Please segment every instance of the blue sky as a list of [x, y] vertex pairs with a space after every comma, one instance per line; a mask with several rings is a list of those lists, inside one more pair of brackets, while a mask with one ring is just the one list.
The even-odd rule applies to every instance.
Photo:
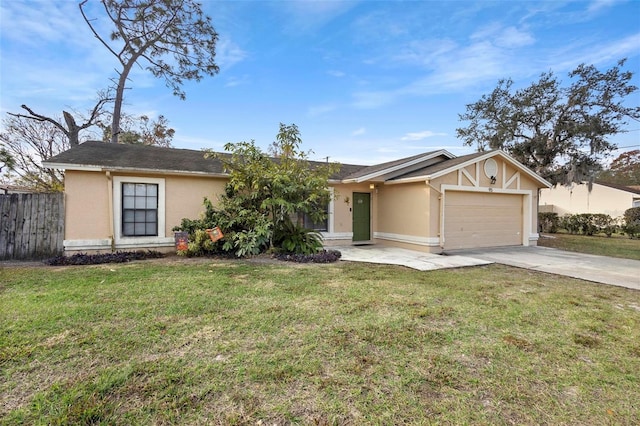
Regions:
[[[580, 63], [593, 64], [603, 70], [614, 65], [619, 58], [628, 57], [627, 68], [635, 72], [634, 83], [640, 87], [640, 1], [477, 1], [203, 1], [204, 8], [220, 35], [217, 51], [218, 75], [185, 84], [186, 102], [174, 97], [164, 83], [140, 69], [133, 72], [124, 107], [129, 114], [165, 115], [176, 132], [173, 145], [180, 148], [221, 150], [224, 143], [252, 140], [265, 149], [274, 139], [280, 122], [299, 125], [305, 149], [314, 150], [310, 158], [364, 164], [381, 162], [442, 148], [458, 156], [475, 151], [455, 138], [455, 129], [464, 124], [457, 119], [467, 105], [493, 90], [500, 78], [512, 78], [518, 86], [526, 86], [548, 70], [563, 78]], [[78, 11], [77, 1], [40, 1], [0, 0], [0, 113], [18, 112], [22, 103], [43, 114], [60, 115], [63, 108], [84, 112], [94, 104], [96, 92], [108, 85], [117, 62], [91, 34]], [[613, 140], [626, 150], [640, 148], [640, 123], [631, 121], [628, 132]], [[629, 104], [640, 105], [640, 93], [636, 93]]]

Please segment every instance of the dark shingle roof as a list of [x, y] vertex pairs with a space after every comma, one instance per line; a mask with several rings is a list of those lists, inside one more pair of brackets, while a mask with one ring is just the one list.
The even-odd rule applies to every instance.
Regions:
[[436, 173], [456, 166], [464, 163], [477, 157], [487, 154], [489, 152], [478, 152], [476, 153], [470, 154], [446, 160], [439, 163], [422, 168], [400, 176], [395, 177], [395, 178], [391, 180], [397, 180], [416, 177], [420, 177], [432, 175]]
[[[166, 148], [140, 145], [118, 144], [99, 142], [86, 142], [50, 158], [46, 161], [44, 165], [59, 166], [92, 167], [119, 170], [129, 170], [153, 172], [171, 172], [222, 175], [226, 174], [221, 161], [215, 158], [205, 159], [203, 151], [183, 149]], [[341, 165], [341, 170], [332, 179], [341, 179], [367, 166], [359, 165]], [[319, 162], [310, 162], [311, 166], [323, 164]]]
[[346, 177], [349, 179], [354, 179], [398, 166], [429, 155], [439, 151], [434, 151], [418, 154], [413, 156], [400, 159], [383, 163], [362, 168], [356, 172], [351, 174]]

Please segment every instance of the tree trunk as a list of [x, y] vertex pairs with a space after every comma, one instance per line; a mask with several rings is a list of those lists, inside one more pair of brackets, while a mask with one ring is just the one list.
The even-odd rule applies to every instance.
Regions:
[[112, 118], [111, 135], [111, 143], [118, 143], [118, 139], [120, 131], [120, 124], [122, 105], [124, 94], [125, 85], [128, 73], [131, 67], [125, 67], [119, 78], [118, 84], [116, 88], [116, 94], [114, 102], [114, 109]]
[[67, 125], [67, 131], [65, 132], [69, 140], [71, 147], [79, 145], [79, 135], [80, 127], [76, 123], [74, 118], [71, 114], [66, 111], [63, 111], [63, 116], [65, 121]]

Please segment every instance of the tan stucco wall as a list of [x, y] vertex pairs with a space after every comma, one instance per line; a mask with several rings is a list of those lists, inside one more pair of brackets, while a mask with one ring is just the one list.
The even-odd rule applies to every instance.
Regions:
[[[112, 183], [104, 172], [66, 171], [65, 176], [65, 240], [78, 240], [105, 239], [111, 237], [111, 205], [109, 201], [109, 187]], [[205, 195], [216, 204], [219, 195], [224, 191], [225, 180], [217, 178], [203, 177], [150, 175], [111, 173], [111, 178], [118, 176], [130, 176], [148, 178], [163, 178], [165, 182], [165, 235], [169, 237], [173, 235], [172, 228], [180, 223], [182, 218], [198, 219], [204, 210], [203, 201]]]
[[424, 181], [414, 183], [393, 185], [382, 185], [379, 190], [378, 195], [378, 226], [376, 230], [383, 233], [424, 237], [429, 236], [429, 211], [430, 207], [429, 196], [429, 189]]
[[[560, 215], [570, 214], [591, 213], [600, 213], [609, 215], [614, 218], [623, 216], [625, 210], [633, 207], [633, 194], [625, 191], [597, 184], [594, 184], [590, 193], [587, 184], [574, 184], [568, 187], [561, 185], [557, 185], [553, 188], [541, 190], [540, 201], [540, 211], [550, 212], [554, 212]], [[635, 196], [640, 198], [640, 195]]]
[[213, 178], [172, 176], [168, 176], [165, 181], [166, 199], [166, 235], [172, 235], [171, 229], [180, 223], [183, 218], [190, 218], [195, 219], [199, 218], [204, 211], [203, 203], [205, 195], [214, 205], [218, 205], [218, 196], [224, 192], [226, 180]]
[[65, 239], [98, 239], [110, 237], [108, 187], [110, 183], [105, 173], [72, 171], [66, 171], [65, 176]]

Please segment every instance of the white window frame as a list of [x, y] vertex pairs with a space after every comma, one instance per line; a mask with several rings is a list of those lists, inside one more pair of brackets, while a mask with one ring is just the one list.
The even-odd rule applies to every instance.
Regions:
[[[167, 240], [165, 233], [166, 222], [165, 219], [165, 178], [138, 177], [120, 176], [113, 176], [113, 207], [114, 229], [113, 228], [115, 243], [117, 248], [123, 248], [140, 246], [159, 245], [165, 245], [172, 242], [172, 239]], [[158, 236], [122, 236], [122, 183], [135, 183], [154, 184], [158, 185], [158, 209], [157, 213], [158, 227]]]

